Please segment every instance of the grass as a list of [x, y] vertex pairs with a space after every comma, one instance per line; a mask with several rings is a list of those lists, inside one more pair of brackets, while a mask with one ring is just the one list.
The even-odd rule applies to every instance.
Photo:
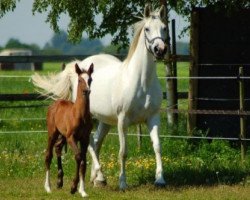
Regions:
[[[117, 158], [119, 148], [118, 135], [108, 135], [104, 142], [100, 159], [108, 182], [108, 186], [104, 188], [93, 188], [91, 184], [87, 181], [86, 191], [90, 195], [90, 199], [187, 199], [248, 199], [250, 191], [249, 168], [250, 170], [250, 152], [247, 152], [247, 157], [245, 161], [241, 163], [240, 154], [240, 150], [237, 144], [232, 143], [225, 141], [199, 141], [161, 138], [162, 150], [162, 157], [165, 173], [165, 177], [168, 183], [167, 187], [158, 189], [153, 186], [155, 170], [155, 160], [154, 155], [149, 137], [143, 137], [141, 149], [138, 149], [137, 142], [137, 138], [133, 136], [128, 136], [128, 159], [126, 164], [127, 170], [127, 178], [129, 189], [124, 193], [119, 191], [118, 187], [119, 165]], [[53, 190], [53, 194], [46, 194], [43, 188], [45, 171], [44, 170], [44, 154], [46, 146], [47, 136], [45, 132], [31, 133], [28, 131], [41, 130], [46, 130], [45, 120], [37, 120], [29, 121], [19, 120], [22, 118], [44, 118], [48, 105], [52, 101], [47, 101], [39, 102], [35, 101], [27, 102], [22, 101], [18, 102], [0, 102], [0, 118], [6, 120], [0, 120], [0, 132], [7, 131], [15, 131], [18, 133], [0, 133], [0, 193], [1, 199], [81, 199], [80, 194], [72, 195], [68, 193], [75, 168], [75, 164], [71, 150], [63, 156], [63, 163], [65, 174], [65, 185], [63, 189], [59, 190], [55, 188], [56, 182], [56, 162], [54, 159], [52, 164]], [[19, 79], [14, 79], [9, 80], [5, 79], [0, 79], [0, 83], [1, 93], [16, 93], [25, 91], [32, 92], [34, 88], [27, 78]], [[178, 128], [170, 128], [166, 123], [166, 114], [161, 112], [161, 135], [187, 135], [186, 130], [186, 116], [180, 114]], [[44, 73], [56, 71], [60, 71], [60, 64], [46, 63]], [[178, 76], [187, 76], [188, 67], [188, 63], [179, 63], [178, 68]], [[178, 87], [178, 91], [187, 91], [187, 80], [179, 80]], [[16, 74], [29, 76], [34, 72], [5, 72], [1, 71], [0, 74], [11, 75]], [[164, 76], [164, 66], [159, 63], [158, 70], [158, 76]], [[136, 133], [136, 127], [130, 127], [128, 133]], [[147, 133], [145, 126], [142, 126], [143, 133]], [[165, 84], [164, 79], [160, 81], [164, 88]], [[89, 169], [88, 167], [87, 180], [89, 180]], [[117, 132], [116, 128], [112, 128], [112, 132]], [[45, 106], [32, 107], [37, 104]], [[182, 107], [186, 106], [185, 100], [183, 102]], [[203, 134], [201, 131], [196, 134]], [[16, 109], [19, 106], [24, 107]]]
[[[150, 199], [159, 200], [174, 200], [172, 199], [181, 200], [189, 200], [204, 199], [215, 200], [219, 199], [221, 200], [225, 199], [236, 200], [245, 200], [249, 199], [249, 187], [237, 186], [239, 185], [229, 186], [225, 185], [206, 187], [169, 187], [162, 189], [157, 189], [151, 185], [143, 185], [136, 187], [130, 188], [125, 192], [120, 192], [118, 189], [111, 186], [108, 186], [104, 188], [93, 188], [88, 182], [86, 186], [87, 191], [90, 196], [88, 199], [95, 199], [102, 200], [118, 199], [125, 200], [129, 199], [138, 200]], [[53, 200], [58, 199], [65, 199], [63, 200], [72, 199], [82, 199], [79, 194], [71, 195], [69, 192], [69, 186], [70, 180], [65, 180], [66, 187], [59, 190], [54, 188], [53, 192], [50, 194], [46, 194], [41, 186], [43, 185], [43, 180], [36, 178], [26, 178], [21, 180], [19, 179], [0, 180], [1, 199], [6, 199], [49, 199]], [[18, 189], [14, 187], [7, 187], [10, 185], [15, 185], [13, 184], [21, 186]]]

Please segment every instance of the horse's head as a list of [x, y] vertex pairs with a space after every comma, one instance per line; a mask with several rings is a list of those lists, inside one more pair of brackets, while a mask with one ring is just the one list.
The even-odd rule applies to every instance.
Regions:
[[151, 10], [151, 6], [146, 4], [144, 12], [144, 17], [145, 23], [144, 27], [145, 43], [148, 50], [151, 53], [157, 58], [163, 58], [167, 50], [165, 43], [165, 42], [167, 35], [167, 30], [166, 25], [164, 22], [166, 19], [166, 10], [165, 6], [160, 6], [162, 7], [158, 10], [153, 12]]
[[92, 63], [87, 71], [85, 70], [81, 70], [78, 65], [79, 64], [75, 64], [75, 70], [78, 75], [78, 87], [80, 87], [80, 89], [84, 95], [88, 95], [90, 92], [90, 88], [92, 80], [92, 77], [91, 76], [93, 72], [93, 63]]

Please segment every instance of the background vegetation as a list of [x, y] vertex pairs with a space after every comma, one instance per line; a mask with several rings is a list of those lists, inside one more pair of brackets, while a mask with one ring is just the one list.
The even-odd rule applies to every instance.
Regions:
[[[33, 54], [36, 55], [90, 55], [100, 53], [100, 52], [112, 54], [127, 54], [128, 50], [127, 48], [120, 48], [120, 46], [111, 44], [104, 46], [100, 39], [96, 39], [82, 38], [81, 42], [77, 44], [73, 44], [68, 40], [68, 36], [65, 31], [61, 31], [54, 34], [50, 40], [43, 46], [45, 47], [40, 47], [36, 44], [28, 44], [14, 38], [10, 38], [4, 46], [0, 47], [0, 51], [4, 49], [28, 49], [32, 50]], [[177, 45], [177, 54], [182, 55], [189, 55], [189, 43], [183, 42], [177, 42], [176, 47]]]

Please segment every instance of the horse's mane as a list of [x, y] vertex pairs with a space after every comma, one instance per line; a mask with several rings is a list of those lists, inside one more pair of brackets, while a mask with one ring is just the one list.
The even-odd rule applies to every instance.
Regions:
[[125, 63], [127, 63], [131, 58], [134, 53], [138, 43], [141, 32], [145, 24], [145, 20], [143, 18], [142, 20], [134, 24], [134, 37], [132, 42], [130, 46], [128, 54], [124, 62]]

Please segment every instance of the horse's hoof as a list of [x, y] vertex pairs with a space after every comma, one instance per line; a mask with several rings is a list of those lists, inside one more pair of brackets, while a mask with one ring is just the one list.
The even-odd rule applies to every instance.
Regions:
[[125, 192], [126, 188], [127, 190], [127, 185], [124, 181], [123, 183], [120, 183], [120, 187], [119, 185], [120, 191]]
[[107, 184], [106, 180], [101, 180], [103, 181], [98, 180], [94, 180], [94, 186], [97, 187], [105, 187]]
[[167, 185], [166, 184], [165, 182], [156, 182], [154, 183], [155, 187], [162, 188], [163, 188]]

